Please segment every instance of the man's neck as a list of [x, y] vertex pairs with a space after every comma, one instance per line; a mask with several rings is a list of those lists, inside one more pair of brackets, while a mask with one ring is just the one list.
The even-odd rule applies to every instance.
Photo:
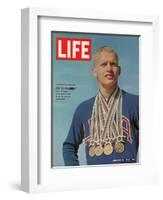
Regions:
[[109, 98], [117, 87], [119, 86], [117, 84], [115, 85], [114, 86], [109, 88], [110, 87], [107, 88], [100, 86], [99, 85], [99, 89], [101, 93], [105, 98]]

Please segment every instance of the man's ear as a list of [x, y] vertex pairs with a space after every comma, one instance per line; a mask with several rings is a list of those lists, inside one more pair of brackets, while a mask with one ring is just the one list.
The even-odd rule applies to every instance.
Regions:
[[93, 76], [97, 77], [95, 76], [97, 76], [96, 67], [93, 66], [92, 68], [92, 72]]
[[119, 66], [119, 76], [121, 75], [122, 69], [121, 71], [121, 66]]

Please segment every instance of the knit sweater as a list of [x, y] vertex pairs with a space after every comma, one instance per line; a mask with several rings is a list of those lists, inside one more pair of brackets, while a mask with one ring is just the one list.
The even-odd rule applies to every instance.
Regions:
[[[68, 135], [66, 139], [63, 144], [63, 154], [64, 162], [65, 166], [75, 166], [80, 164], [78, 157], [78, 149], [80, 144], [85, 140], [85, 149], [87, 164], [90, 165], [104, 164], [125, 163], [129, 163], [138, 162], [137, 158], [139, 142], [139, 97], [136, 95], [130, 94], [122, 90], [122, 125], [125, 138], [125, 149], [123, 153], [118, 153], [114, 150], [111, 155], [107, 155], [103, 154], [100, 156], [96, 156], [91, 157], [89, 154], [89, 143], [90, 131], [90, 123], [95, 97], [94, 97], [81, 103], [77, 108], [74, 114]], [[114, 143], [113, 146], [114, 148]]]

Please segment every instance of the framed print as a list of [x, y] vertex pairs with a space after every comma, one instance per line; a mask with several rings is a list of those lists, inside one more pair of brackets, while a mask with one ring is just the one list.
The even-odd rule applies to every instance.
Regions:
[[[138, 162], [138, 155], [137, 155], [139, 143], [138, 135], [138, 129], [139, 125], [138, 121], [139, 117], [138, 115], [139, 105], [138, 94], [139, 86], [138, 82], [139, 74], [139, 35], [122, 35], [89, 33], [65, 32], [52, 32], [52, 86], [52, 126], [52, 166], [59, 166], [94, 165], [107, 164], [130, 163]], [[94, 76], [93, 72], [96, 68], [94, 63], [92, 61], [91, 56], [97, 55], [96, 62], [98, 63], [99, 55], [103, 60], [103, 54], [112, 51], [111, 47], [117, 49], [119, 57], [118, 59], [119, 67], [112, 67], [115, 71], [115, 77], [119, 70], [123, 71], [121, 77], [118, 73], [119, 85], [126, 90], [135, 94], [134, 96], [122, 90], [123, 101], [122, 105], [123, 113], [122, 119], [123, 133], [116, 131], [121, 129], [118, 125], [118, 115], [120, 114], [114, 103], [115, 111], [112, 113], [116, 118], [114, 122], [116, 129], [114, 129], [114, 125], [108, 125], [113, 115], [110, 115], [101, 123], [92, 118], [93, 106], [93, 101], [100, 96], [99, 102], [100, 106], [98, 112], [94, 111], [97, 116], [101, 119], [107, 112], [111, 114], [111, 111], [107, 111], [102, 107], [109, 107], [109, 103], [105, 102], [105, 98], [100, 99], [105, 95], [103, 90], [108, 88], [100, 84], [104, 82]], [[64, 54], [62, 49], [66, 48], [67, 43], [73, 43], [69, 46], [73, 46], [76, 42], [83, 44], [86, 44], [84, 48], [88, 51], [85, 57], [66, 57], [67, 50]], [[132, 108], [134, 121], [132, 121], [132, 117], [127, 114], [127, 110], [130, 106], [125, 104], [125, 100], [128, 103], [133, 102]], [[112, 69], [104, 69], [103, 77], [113, 76]], [[114, 86], [114, 81], [109, 77], [107, 82], [111, 82], [111, 88], [107, 91], [113, 92], [118, 83], [116, 83], [112, 90], [112, 83]], [[101, 129], [105, 129], [101, 135], [98, 131], [98, 127], [102, 131]], [[77, 52], [81, 48], [78, 44]], [[105, 60], [101, 63], [105, 66]], [[83, 55], [78, 52], [77, 56]], [[106, 132], [110, 128], [106, 126], [110, 126], [111, 130]], [[77, 147], [79, 153], [75, 152]], [[94, 130], [97, 125], [97, 132]], [[117, 151], [118, 146], [122, 147]], [[97, 124], [93, 126], [93, 121]], [[61, 46], [57, 45], [60, 41]], [[82, 118], [79, 120], [77, 115]], [[96, 155], [99, 151], [100, 156]], [[101, 93], [97, 94], [99, 89]], [[128, 148], [132, 148], [132, 152]], [[59, 52], [61, 57], [58, 57]], [[124, 141], [126, 137], [127, 142]], [[105, 46], [109, 44], [111, 46]], [[98, 53], [96, 51], [102, 51]], [[120, 60], [121, 56], [123, 60]], [[59, 131], [61, 134], [57, 134]]]
[[[117, 187], [115, 186], [154, 184], [158, 183], [158, 165], [159, 157], [157, 153], [159, 147], [154, 140], [158, 138], [157, 121], [155, 117], [156, 108], [152, 107], [154, 101], [157, 107], [157, 89], [158, 53], [158, 16], [131, 16], [102, 13], [83, 13], [78, 11], [66, 12], [62, 10], [30, 8], [22, 10], [22, 155], [22, 190], [28, 192], [45, 191], [49, 190], [54, 191], [76, 189]], [[155, 96], [151, 95], [151, 90], [155, 90]]]

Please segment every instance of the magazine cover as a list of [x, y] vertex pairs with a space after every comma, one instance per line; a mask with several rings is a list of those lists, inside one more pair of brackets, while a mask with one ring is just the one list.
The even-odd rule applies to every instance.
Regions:
[[139, 35], [124, 35], [89, 33], [57, 32], [53, 31], [51, 34], [51, 88], [51, 111], [52, 125], [51, 129], [52, 143], [51, 153], [52, 167], [71, 166], [105, 165], [108, 164], [135, 163], [139, 163], [139, 70]]

